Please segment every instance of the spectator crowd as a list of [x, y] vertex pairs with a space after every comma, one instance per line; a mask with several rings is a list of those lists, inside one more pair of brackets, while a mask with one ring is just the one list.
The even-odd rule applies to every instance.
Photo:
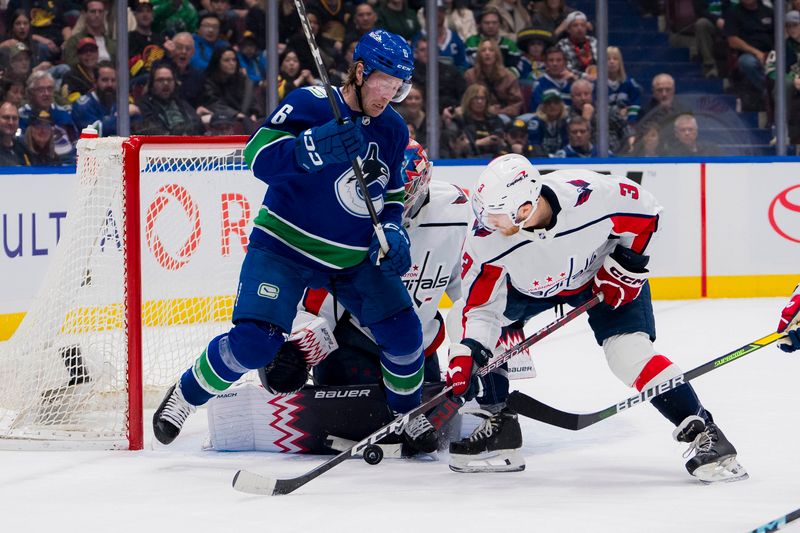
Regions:
[[[359, 4], [341, 0], [303, 0], [327, 70], [334, 85], [343, 82], [358, 38], [378, 27], [406, 37], [414, 49], [416, 65], [411, 92], [396, 108], [407, 123], [411, 136], [426, 146], [427, 126], [432, 119], [439, 123], [441, 158], [485, 158], [513, 151], [531, 157], [597, 157], [596, 93], [598, 50], [592, 19], [559, 0], [437, 0], [439, 66], [438, 115], [426, 116], [427, 41], [423, 0], [367, 0]], [[280, 98], [295, 89], [319, 84], [312, 55], [302, 33], [293, 0], [279, 0], [279, 79], [267, 80], [265, 44], [265, 0], [129, 0], [128, 13], [129, 110], [132, 134], [208, 135], [251, 134], [265, 118], [266, 88], [273, 82]], [[83, 127], [94, 126], [102, 136], [116, 135], [118, 83], [115, 58], [120, 33], [116, 27], [115, 2], [100, 0], [10, 0], [5, 10], [0, 45], [0, 165], [75, 164], [75, 143]], [[609, 154], [613, 156], [716, 155], [720, 150], [699, 138], [694, 110], [676, 94], [675, 79], [666, 71], [655, 76], [647, 85], [651, 99], [643, 101], [645, 90], [627, 74], [621, 49], [613, 44], [607, 49]], [[729, 75], [740, 82], [751, 101], [769, 102], [774, 95], [775, 63], [772, 47], [772, 9], [761, 0], [686, 0], [694, 6], [693, 48], [707, 78]], [[786, 8], [787, 91], [791, 116], [800, 114], [800, 0], [792, 0]], [[660, 14], [661, 2], [629, 0], [646, 14]], [[799, 119], [790, 131], [800, 140]]]

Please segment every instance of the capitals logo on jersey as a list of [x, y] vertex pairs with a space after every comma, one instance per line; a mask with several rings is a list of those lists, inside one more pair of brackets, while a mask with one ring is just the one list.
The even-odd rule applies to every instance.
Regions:
[[410, 293], [417, 308], [421, 307], [424, 303], [432, 300], [434, 296], [429, 295], [428, 293], [439, 296], [442, 290], [447, 287], [450, 280], [450, 272], [442, 262], [435, 265], [430, 264], [431, 251], [427, 250], [420, 266], [415, 262], [407, 273], [402, 276], [402, 281], [406, 288]]
[[589, 183], [583, 180], [577, 179], [566, 182], [578, 188], [578, 197], [576, 202], [575, 207], [579, 206], [588, 201], [590, 194], [591, 196], [592, 191], [589, 187]]
[[[369, 142], [367, 154], [362, 160], [361, 168], [374, 206], [377, 213], [382, 211], [384, 203], [383, 193], [389, 181], [389, 167], [380, 157], [380, 151], [377, 142]], [[352, 215], [368, 219], [369, 215], [361, 189], [358, 185], [354, 171], [350, 168], [337, 178], [335, 185], [337, 199], [342, 207]]]

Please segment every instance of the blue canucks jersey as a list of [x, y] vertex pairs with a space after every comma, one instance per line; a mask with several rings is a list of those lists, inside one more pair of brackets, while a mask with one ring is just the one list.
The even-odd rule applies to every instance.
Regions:
[[[306, 266], [323, 271], [336, 271], [357, 265], [365, 260], [374, 230], [350, 163], [330, 164], [318, 172], [309, 173], [297, 164], [295, 158], [295, 138], [308, 128], [323, 124], [335, 118], [323, 87], [309, 87], [290, 92], [245, 146], [245, 157], [255, 176], [269, 185], [250, 237], [251, 243], [278, 253]], [[364, 143], [360, 151], [361, 165], [371, 198], [382, 223], [393, 222], [400, 225], [403, 210], [404, 184], [401, 171], [404, 151], [408, 141], [408, 130], [401, 116], [388, 106], [379, 117], [370, 117], [352, 111], [344, 101], [340, 89], [333, 89], [341, 114], [360, 122]]]

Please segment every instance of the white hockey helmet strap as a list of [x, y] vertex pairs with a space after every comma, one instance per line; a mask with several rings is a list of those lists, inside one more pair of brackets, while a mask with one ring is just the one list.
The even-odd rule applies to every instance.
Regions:
[[[481, 224], [489, 229], [493, 227], [488, 221], [488, 216], [493, 214], [508, 215], [512, 222], [520, 228], [524, 226], [536, 210], [541, 190], [541, 182], [539, 173], [533, 166], [527, 158], [518, 154], [507, 154], [491, 161], [481, 174], [472, 197], [472, 206], [476, 217]], [[517, 220], [518, 209], [528, 202], [532, 203], [532, 209], [526, 218], [522, 220]]]

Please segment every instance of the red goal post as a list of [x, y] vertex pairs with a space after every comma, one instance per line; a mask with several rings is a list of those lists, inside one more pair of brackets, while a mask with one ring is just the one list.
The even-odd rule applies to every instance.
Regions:
[[39, 293], [13, 337], [0, 345], [0, 448], [54, 447], [142, 449], [144, 442], [143, 408], [156, 405], [163, 393], [198, 356], [212, 337], [227, 330], [247, 239], [266, 187], [252, 176], [242, 155], [246, 137], [150, 137], [80, 139], [74, 192], [64, 229]]

